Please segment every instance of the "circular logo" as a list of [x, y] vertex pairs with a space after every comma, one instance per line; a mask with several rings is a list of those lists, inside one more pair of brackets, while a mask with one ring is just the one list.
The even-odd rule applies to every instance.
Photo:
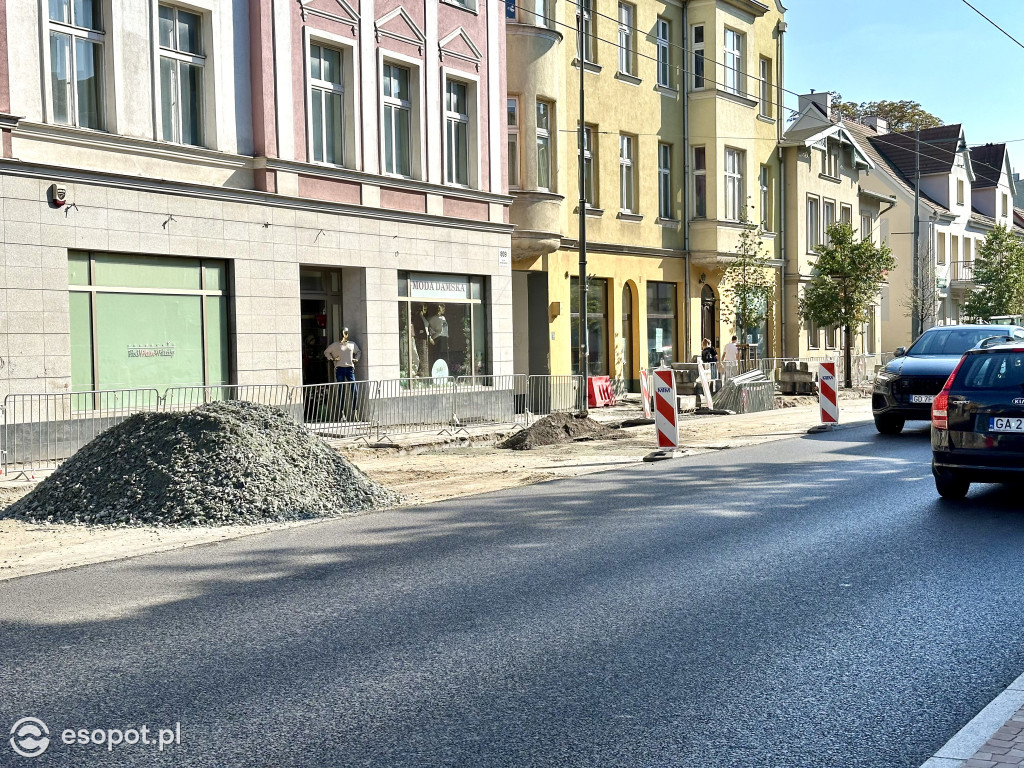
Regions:
[[11, 730], [10, 744], [16, 753], [24, 757], [36, 757], [44, 753], [50, 744], [48, 727], [41, 720], [31, 717], [21, 719], [15, 723]]

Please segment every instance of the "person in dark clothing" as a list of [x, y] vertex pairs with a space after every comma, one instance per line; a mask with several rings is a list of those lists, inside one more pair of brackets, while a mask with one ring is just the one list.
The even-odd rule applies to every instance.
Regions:
[[718, 352], [711, 344], [710, 340], [706, 338], [702, 341], [701, 362], [710, 365], [711, 377], [712, 379], [716, 378], [717, 374]]

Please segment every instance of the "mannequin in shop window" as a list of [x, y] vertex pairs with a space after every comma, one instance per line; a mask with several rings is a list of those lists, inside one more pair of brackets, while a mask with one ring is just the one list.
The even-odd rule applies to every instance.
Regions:
[[325, 357], [332, 361], [335, 367], [335, 381], [344, 385], [341, 394], [343, 414], [350, 421], [353, 417], [353, 409], [357, 394], [354, 365], [359, 361], [361, 353], [359, 348], [349, 337], [349, 328], [343, 328], [340, 339], [328, 346], [324, 353]]
[[445, 316], [445, 305], [439, 304], [436, 313], [429, 321], [429, 335], [432, 352], [431, 359], [431, 367], [432, 371], [437, 361], [442, 360], [447, 364], [449, 355], [449, 331], [448, 322]]

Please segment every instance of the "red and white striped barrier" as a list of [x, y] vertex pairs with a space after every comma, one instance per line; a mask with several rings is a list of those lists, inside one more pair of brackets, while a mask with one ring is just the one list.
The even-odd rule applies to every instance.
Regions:
[[821, 422], [825, 424], [839, 424], [839, 411], [837, 398], [836, 363], [820, 363], [819, 368], [818, 381]]
[[650, 390], [647, 369], [641, 369], [639, 373], [640, 377], [640, 384], [643, 407], [644, 417], [648, 419], [652, 417]]
[[655, 369], [654, 374], [655, 400], [655, 422], [658, 448], [674, 450], [678, 448], [679, 439], [678, 435], [677, 404], [675, 374], [672, 369]]

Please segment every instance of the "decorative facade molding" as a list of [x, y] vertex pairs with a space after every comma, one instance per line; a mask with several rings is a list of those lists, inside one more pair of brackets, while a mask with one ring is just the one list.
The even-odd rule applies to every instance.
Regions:
[[[416, 46], [421, 55], [426, 42], [426, 36], [403, 7], [399, 6], [375, 21], [375, 33], [378, 44], [383, 36]], [[404, 33], [397, 30], [384, 28], [397, 17], [404, 21], [406, 29]]]

